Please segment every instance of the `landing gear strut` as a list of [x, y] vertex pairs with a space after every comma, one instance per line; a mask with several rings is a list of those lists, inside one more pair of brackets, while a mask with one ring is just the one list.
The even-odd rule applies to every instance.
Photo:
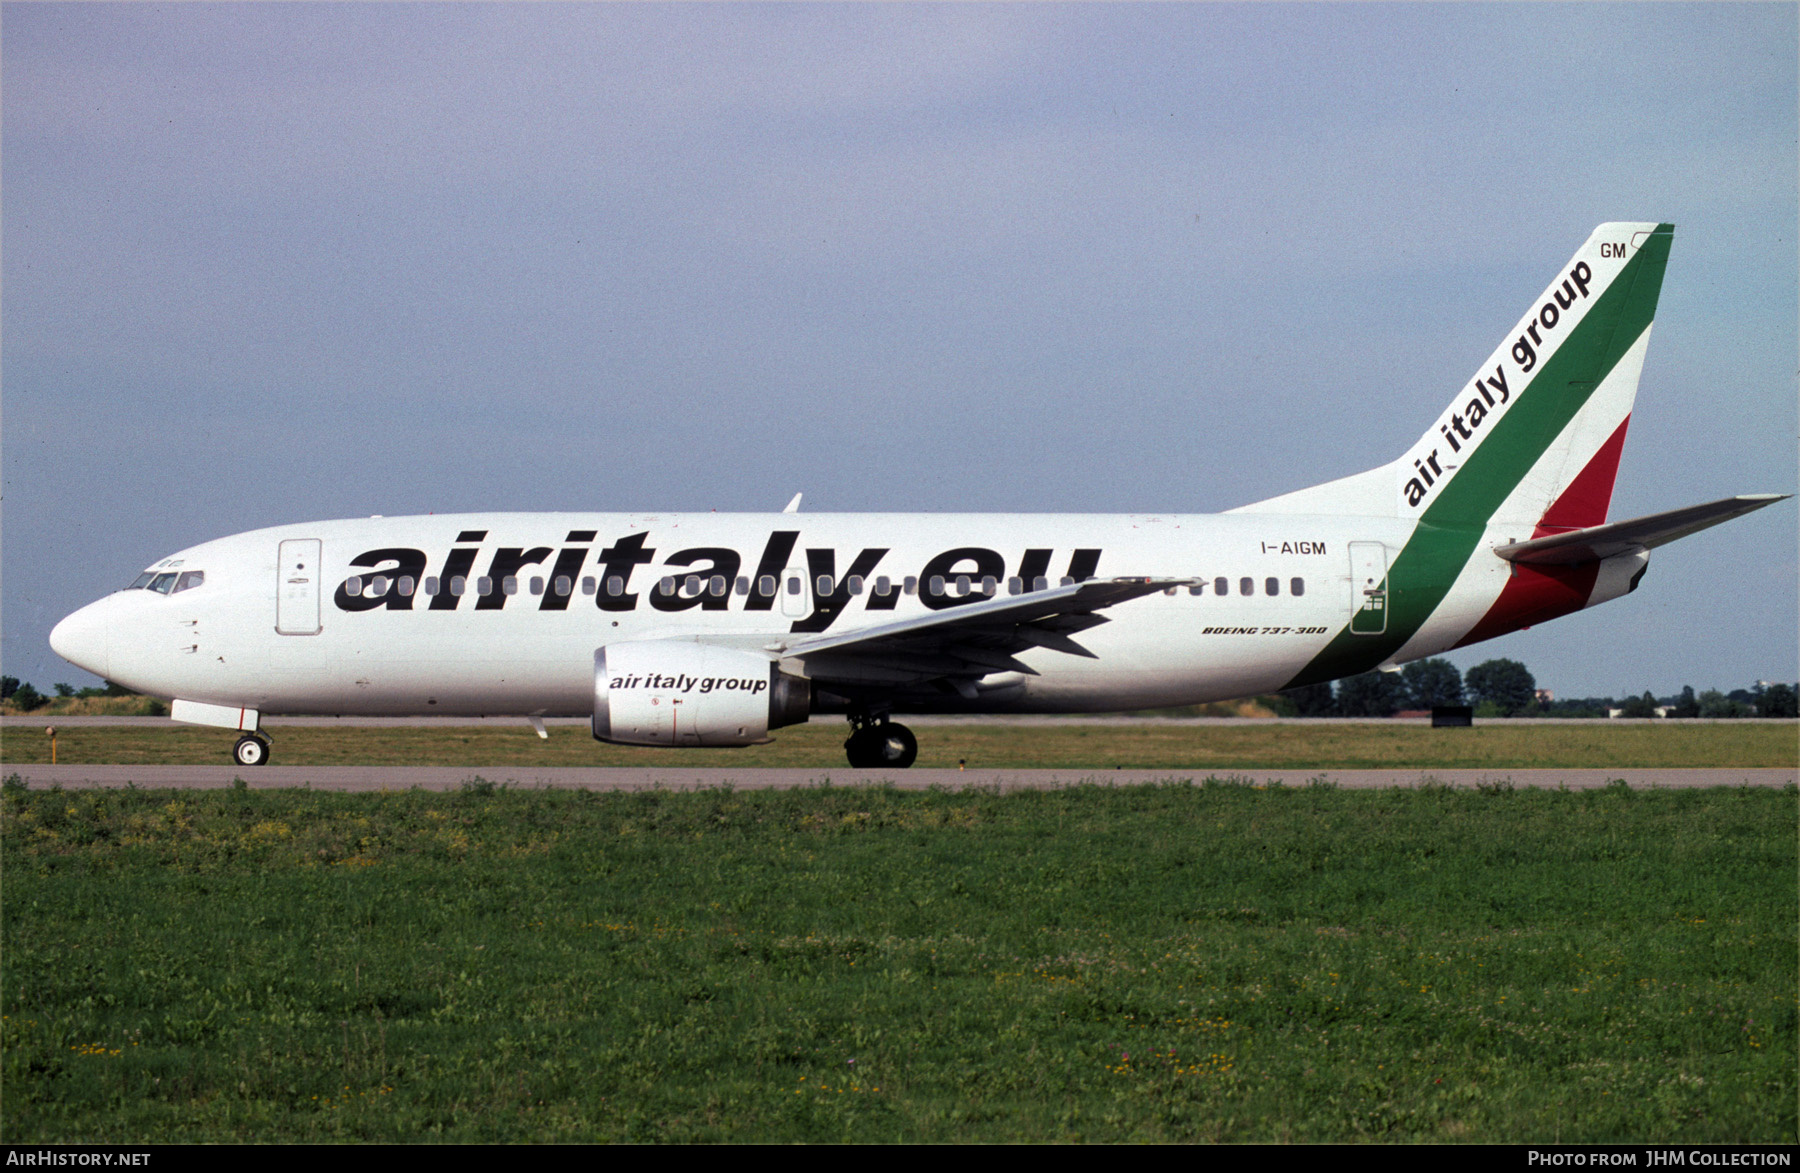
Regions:
[[267, 764], [270, 754], [270, 743], [265, 739], [255, 734], [246, 734], [235, 743], [233, 754], [235, 761], [241, 766], [258, 766]]
[[849, 764], [854, 768], [907, 768], [913, 764], [917, 755], [917, 740], [905, 726], [889, 721], [885, 713], [877, 716], [851, 716], [852, 733], [844, 745]]

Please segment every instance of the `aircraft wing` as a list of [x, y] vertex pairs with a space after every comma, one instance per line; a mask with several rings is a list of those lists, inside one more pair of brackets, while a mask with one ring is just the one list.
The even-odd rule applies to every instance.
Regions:
[[965, 696], [974, 696], [973, 681], [994, 672], [1039, 673], [1015, 657], [1020, 652], [1039, 647], [1094, 659], [1094, 655], [1071, 636], [1109, 621], [1099, 610], [1194, 581], [1168, 578], [1120, 578], [1099, 580], [957, 605], [923, 616], [834, 633], [800, 637], [767, 645], [767, 651], [804, 662], [810, 678], [855, 686], [909, 686], [943, 678]]
[[1573, 565], [1657, 547], [1787, 498], [1782, 494], [1742, 495], [1629, 520], [1595, 526], [1496, 547], [1494, 551], [1501, 558], [1517, 563], [1547, 565]]

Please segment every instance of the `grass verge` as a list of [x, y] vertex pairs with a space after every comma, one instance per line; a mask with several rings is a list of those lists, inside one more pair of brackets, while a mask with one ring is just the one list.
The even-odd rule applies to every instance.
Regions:
[[[1800, 763], [1800, 739], [1793, 724], [1741, 723], [1600, 726], [1491, 725], [1470, 729], [1434, 729], [1420, 725], [1217, 725], [1146, 722], [1114, 725], [950, 725], [918, 727], [919, 766], [991, 768], [1131, 768], [1185, 770], [1424, 768], [1790, 767]], [[584, 726], [552, 726], [542, 741], [521, 721], [517, 726], [379, 727], [273, 726], [274, 762], [285, 765], [405, 765], [823, 767], [842, 765], [845, 728], [839, 720], [825, 720], [777, 731], [772, 744], [734, 749], [684, 750], [611, 746], [595, 742]], [[235, 732], [194, 727], [69, 726], [58, 730], [58, 762], [92, 764], [228, 764]], [[10, 764], [47, 763], [51, 747], [41, 728], [14, 722], [5, 730], [4, 761]]]
[[1210, 784], [1018, 793], [839, 790], [620, 794], [468, 788], [459, 793], [18, 791], [0, 796], [0, 1041], [7, 1141], [906, 1141], [1179, 1141], [1792, 1142], [1795, 1138], [1796, 793], [1767, 790], [1597, 791], [1260, 789]]

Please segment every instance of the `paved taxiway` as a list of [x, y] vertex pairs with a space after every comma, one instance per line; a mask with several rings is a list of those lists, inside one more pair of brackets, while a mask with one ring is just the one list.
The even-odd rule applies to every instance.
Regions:
[[[960, 725], [1067, 726], [1302, 726], [1372, 725], [1416, 727], [1430, 726], [1430, 717], [1150, 717], [1134, 715], [937, 715], [903, 714], [899, 717], [909, 726], [923, 728]], [[526, 719], [517, 716], [491, 717], [356, 717], [278, 716], [262, 718], [262, 726], [370, 728], [478, 726], [524, 728]], [[165, 716], [53, 716], [46, 714], [8, 714], [0, 718], [0, 730], [29, 730], [46, 726], [132, 726], [192, 729]], [[1475, 727], [1669, 725], [1669, 720], [1628, 718], [1476, 718]], [[1737, 725], [1783, 724], [1800, 727], [1800, 721], [1788, 718], [1681, 719], [1682, 727], [1726, 723]], [[589, 726], [586, 717], [546, 717], [546, 726]]]
[[299, 787], [358, 792], [411, 789], [454, 790], [478, 781], [513, 788], [575, 788], [618, 791], [793, 788], [815, 786], [892, 786], [906, 790], [980, 788], [1005, 792], [1085, 785], [1133, 785], [1215, 778], [1300, 788], [1318, 779], [1345, 788], [1445, 786], [1465, 787], [1508, 782], [1518, 787], [1592, 789], [1621, 779], [1635, 789], [1731, 786], [1782, 787], [1800, 782], [1800, 772], [1792, 768], [1606, 769], [1247, 770], [1243, 771], [982, 769], [970, 770], [913, 768], [904, 770], [691, 768], [337, 766], [127, 765], [0, 765], [0, 771], [34, 789], [60, 787], [224, 788], [240, 779], [254, 789]]

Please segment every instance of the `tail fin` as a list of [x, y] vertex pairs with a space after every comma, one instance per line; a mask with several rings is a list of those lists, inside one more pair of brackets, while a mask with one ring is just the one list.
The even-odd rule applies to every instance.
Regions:
[[1604, 521], [1672, 239], [1672, 224], [1610, 223], [1599, 226], [1429, 430], [1399, 460], [1380, 469], [1241, 508], [1242, 512], [1374, 513], [1454, 526], [1478, 526], [1497, 521], [1533, 526], [1534, 535], [1590, 526]]
[[1643, 223], [1601, 224], [1467, 386], [1399, 463], [1396, 476], [1400, 515], [1443, 524], [1481, 525], [1494, 521], [1551, 526], [1557, 532], [1604, 522], [1667, 261], [1674, 226]]

